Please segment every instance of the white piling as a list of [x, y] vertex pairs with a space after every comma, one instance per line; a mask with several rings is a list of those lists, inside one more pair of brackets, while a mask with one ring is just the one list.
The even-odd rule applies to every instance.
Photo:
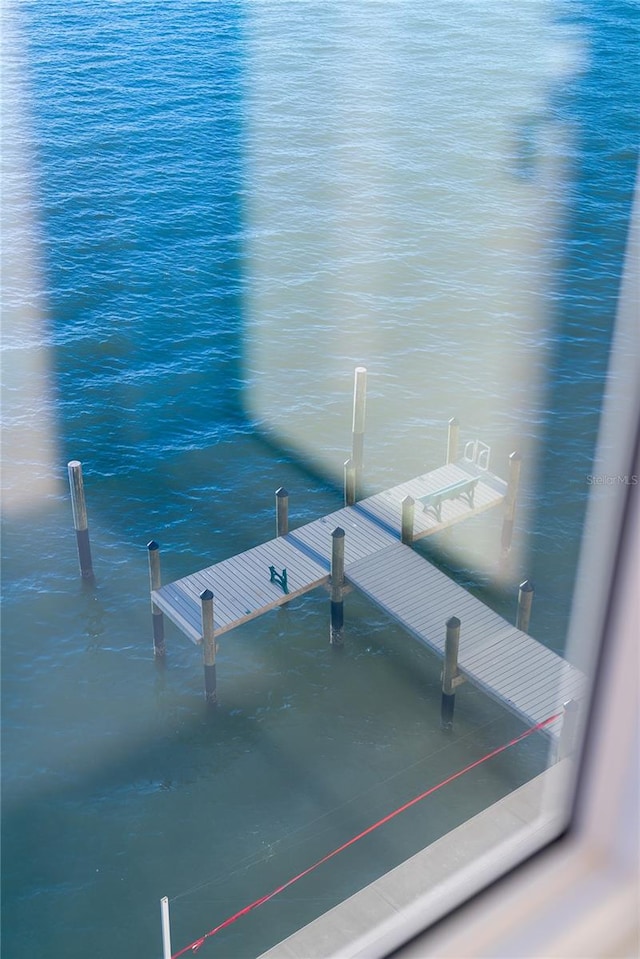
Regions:
[[509, 455], [509, 470], [507, 488], [504, 505], [504, 515], [501, 539], [502, 556], [506, 558], [511, 548], [514, 529], [517, 498], [520, 481], [521, 463], [521, 455], [516, 451]]
[[200, 595], [203, 638], [202, 642], [203, 654], [205, 700], [208, 705], [217, 705], [216, 655], [216, 646], [214, 626], [214, 593], [209, 589], [205, 589]]
[[342, 646], [343, 642], [344, 612], [344, 568], [345, 546], [345, 532], [342, 528], [338, 527], [332, 533], [331, 576], [331, 603], [330, 626], [330, 645], [335, 646]]
[[528, 633], [531, 614], [532, 603], [534, 594], [534, 589], [529, 580], [525, 580], [519, 587], [517, 613], [516, 627], [523, 632]]
[[461, 622], [458, 617], [453, 616], [446, 621], [446, 630], [444, 664], [442, 676], [441, 715], [441, 728], [445, 730], [451, 730], [453, 725], [453, 719], [455, 704], [455, 691], [458, 684], [458, 658]]
[[459, 436], [459, 421], [454, 417], [449, 420], [448, 425], [447, 451], [446, 460], [446, 464], [454, 463], [458, 460]]
[[288, 535], [288, 492], [284, 487], [280, 487], [275, 493], [276, 503], [276, 538]]
[[579, 718], [579, 705], [576, 700], [572, 699], [563, 704], [563, 710], [562, 725], [558, 745], [558, 759], [564, 759], [574, 756], [577, 750], [577, 738]]
[[166, 896], [161, 899], [162, 938], [163, 948], [163, 959], [171, 959], [172, 954], [171, 943], [170, 918], [169, 913], [169, 902]]
[[[165, 645], [164, 622], [164, 618], [162, 612], [152, 599], [151, 601], [153, 632], [154, 656], [161, 660], [165, 655], [166, 649]], [[157, 542], [153, 540], [147, 544], [148, 553], [150, 584], [150, 588], [152, 592], [161, 588], [161, 578], [160, 555], [159, 546]]]
[[356, 501], [356, 471], [352, 459], [348, 459], [344, 464], [344, 506], [353, 506]]
[[414, 529], [415, 501], [409, 494], [403, 498], [401, 505], [402, 509], [401, 516], [401, 540], [403, 544], [412, 545], [414, 537]]
[[68, 471], [75, 531], [76, 535], [79, 564], [82, 578], [93, 579], [93, 573], [86, 506], [81, 463], [75, 460], [68, 463]]

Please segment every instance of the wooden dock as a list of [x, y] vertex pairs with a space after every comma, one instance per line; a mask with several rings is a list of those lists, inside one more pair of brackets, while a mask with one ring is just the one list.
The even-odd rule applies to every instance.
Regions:
[[[455, 615], [461, 622], [458, 666], [460, 674], [533, 725], [550, 717], [568, 700], [582, 698], [585, 680], [578, 670], [487, 607], [401, 541], [402, 503], [408, 495], [416, 502], [412, 539], [420, 539], [504, 503], [508, 485], [504, 481], [466, 461], [451, 463], [330, 514], [279, 537], [174, 582], [152, 590], [151, 601], [195, 643], [202, 643], [202, 592], [210, 589], [214, 595], [214, 625], [216, 637], [329, 581], [333, 530], [344, 529], [344, 565], [346, 582], [362, 591], [414, 636], [441, 657], [444, 652], [446, 621]], [[469, 478], [477, 479], [472, 504], [461, 496], [442, 501], [439, 517], [434, 510], [420, 510], [419, 498]], [[286, 569], [288, 593], [270, 575], [271, 566], [280, 574]], [[561, 726], [560, 719], [546, 729], [555, 739]]]

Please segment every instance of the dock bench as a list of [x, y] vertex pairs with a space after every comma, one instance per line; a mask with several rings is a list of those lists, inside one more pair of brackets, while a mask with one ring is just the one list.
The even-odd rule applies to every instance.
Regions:
[[443, 502], [449, 499], [461, 497], [465, 497], [471, 508], [473, 508], [475, 488], [480, 478], [476, 477], [458, 481], [447, 486], [418, 498], [418, 500], [423, 506], [424, 512], [433, 511], [438, 521], [441, 522], [441, 507]]

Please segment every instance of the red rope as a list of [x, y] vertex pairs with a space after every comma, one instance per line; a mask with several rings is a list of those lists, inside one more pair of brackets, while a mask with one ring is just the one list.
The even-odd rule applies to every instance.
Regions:
[[411, 807], [480, 765], [515, 745], [560, 717], [563, 713], [557, 713], [533, 726], [507, 743], [498, 747], [407, 802], [365, 829], [268, 894], [261, 897], [226, 919], [204, 935], [173, 955], [171, 959], [178, 959], [189, 951], [196, 952], [206, 940], [235, 922], [240, 918], [267, 902], [332, 858]]

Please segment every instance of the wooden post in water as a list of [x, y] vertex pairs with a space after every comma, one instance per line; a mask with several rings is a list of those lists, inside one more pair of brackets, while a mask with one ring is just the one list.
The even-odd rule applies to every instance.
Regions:
[[68, 471], [75, 531], [76, 535], [80, 571], [83, 578], [89, 579], [94, 577], [92, 563], [87, 515], [82, 472], [82, 465], [78, 460], [68, 462]]
[[528, 579], [519, 585], [516, 627], [523, 632], [528, 632], [531, 614], [532, 603], [534, 595], [534, 588]]
[[414, 537], [415, 501], [410, 495], [406, 495], [402, 501], [401, 538], [402, 543], [408, 545], [412, 545]]
[[284, 487], [280, 487], [275, 493], [276, 501], [276, 537], [286, 536], [288, 532], [288, 492]]
[[519, 452], [515, 451], [509, 456], [509, 470], [505, 500], [505, 508], [501, 539], [501, 546], [503, 558], [507, 555], [511, 548], [514, 526], [517, 496], [520, 481], [521, 463], [521, 456]]
[[576, 700], [572, 699], [563, 704], [563, 712], [562, 725], [558, 745], [558, 761], [570, 757], [574, 754], [577, 744], [577, 737], [579, 713], [579, 705]]
[[330, 646], [343, 646], [344, 606], [344, 569], [345, 531], [338, 526], [332, 533], [331, 578], [331, 603], [330, 626]]
[[216, 647], [214, 629], [214, 612], [213, 605], [214, 595], [210, 589], [205, 589], [200, 595], [202, 611], [203, 652], [205, 702], [211, 706], [217, 704], [216, 673]]
[[458, 653], [461, 621], [456, 617], [451, 617], [446, 623], [445, 653], [442, 680], [441, 719], [441, 729], [446, 730], [451, 730], [453, 725], [453, 718], [455, 702], [455, 690], [458, 684]]
[[457, 418], [454, 417], [449, 420], [448, 425], [447, 451], [446, 460], [447, 464], [453, 463], [458, 460], [459, 446], [459, 422]]
[[348, 459], [344, 464], [344, 506], [353, 506], [356, 501], [356, 473], [352, 459]]
[[[164, 629], [164, 618], [162, 612], [152, 599], [151, 601], [153, 632], [154, 656], [157, 658], [163, 658], [166, 651]], [[159, 589], [161, 585], [161, 573], [159, 545], [156, 541], [152, 541], [147, 544], [149, 565], [150, 587], [151, 591]]]
[[366, 382], [367, 370], [363, 367], [357, 367], [355, 371], [353, 409], [352, 442], [352, 453], [351, 458], [355, 472], [355, 500], [361, 498], [362, 492], [362, 481], [363, 467], [366, 397]]
[[163, 959], [171, 959], [172, 954], [170, 925], [169, 906], [168, 898], [166, 896], [161, 899], [162, 938], [163, 948]]

